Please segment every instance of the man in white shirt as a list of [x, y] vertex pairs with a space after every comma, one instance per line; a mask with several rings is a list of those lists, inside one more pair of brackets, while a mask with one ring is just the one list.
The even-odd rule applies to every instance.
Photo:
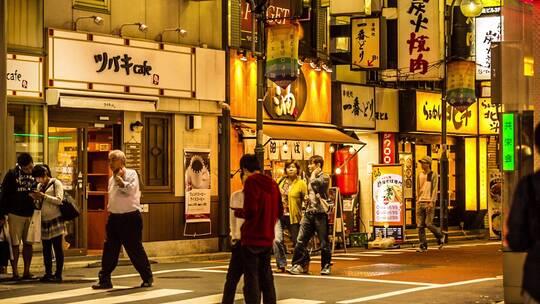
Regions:
[[442, 233], [440, 228], [433, 225], [433, 220], [435, 213], [435, 207], [438, 191], [438, 177], [437, 173], [431, 170], [432, 160], [428, 155], [419, 160], [422, 169], [417, 178], [417, 190], [416, 219], [420, 245], [416, 252], [426, 252], [428, 244], [426, 237], [425, 229], [426, 227], [435, 235], [440, 250], [445, 242], [445, 234]]
[[[223, 292], [222, 304], [234, 304], [237, 285], [243, 273], [243, 266], [241, 246], [240, 242], [241, 238], [241, 227], [245, 220], [245, 219], [235, 216], [235, 211], [243, 209], [244, 201], [244, 195], [243, 190], [239, 190], [231, 194], [230, 201], [230, 214], [229, 218], [230, 222], [230, 233], [232, 246], [231, 251], [231, 256]], [[244, 181], [244, 175], [242, 172], [240, 176], [243, 184]]]
[[114, 175], [109, 180], [108, 190], [109, 194], [108, 207], [109, 215], [106, 227], [106, 238], [103, 251], [102, 260], [102, 267], [99, 273], [99, 280], [98, 284], [92, 286], [93, 289], [107, 289], [112, 288], [111, 274], [117, 265], [121, 246], [123, 245], [132, 263], [140, 275], [143, 281], [140, 287], [151, 287], [153, 282], [153, 277], [149, 261], [146, 253], [142, 244], [142, 223], [140, 199], [141, 195], [139, 183], [139, 176], [136, 171], [125, 167], [126, 156], [121, 150], [114, 150], [109, 153], [109, 165]]

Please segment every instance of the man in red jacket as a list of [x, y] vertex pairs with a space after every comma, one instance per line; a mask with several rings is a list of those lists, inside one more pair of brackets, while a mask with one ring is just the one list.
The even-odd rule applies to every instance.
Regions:
[[240, 168], [243, 174], [247, 177], [244, 184], [244, 207], [237, 213], [246, 220], [241, 229], [241, 240], [244, 268], [244, 298], [247, 304], [259, 304], [262, 290], [264, 304], [276, 303], [276, 296], [271, 267], [271, 258], [275, 224], [283, 213], [280, 190], [276, 182], [271, 178], [260, 173], [261, 167], [255, 155], [247, 154], [240, 159]]

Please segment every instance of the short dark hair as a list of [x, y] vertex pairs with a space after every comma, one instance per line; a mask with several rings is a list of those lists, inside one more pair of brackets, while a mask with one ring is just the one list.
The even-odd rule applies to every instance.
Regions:
[[534, 128], [534, 146], [535, 146], [537, 151], [540, 152], [540, 123], [536, 125], [536, 128]]
[[322, 157], [318, 155], [314, 155], [310, 157], [309, 162], [311, 163], [320, 164], [321, 169], [322, 168], [324, 164], [324, 161]]
[[256, 155], [252, 154], [246, 154], [241, 157], [240, 162], [240, 167], [241, 169], [245, 169], [250, 172], [253, 172], [261, 170], [261, 167]]
[[46, 177], [44, 176], [52, 177], [51, 174], [50, 169], [47, 165], [43, 164], [39, 164], [35, 166], [34, 167], [32, 171], [32, 175], [34, 178], [39, 177]]
[[17, 158], [17, 164], [22, 167], [28, 166], [29, 164], [33, 163], [33, 159], [31, 155], [29, 153], [23, 152], [24, 153], [20, 153]]
[[301, 175], [301, 168], [299, 163], [295, 160], [290, 160], [285, 163], [285, 170], [291, 166], [292, 165], [294, 165], [295, 166], [297, 170], [297, 174], [300, 175]]

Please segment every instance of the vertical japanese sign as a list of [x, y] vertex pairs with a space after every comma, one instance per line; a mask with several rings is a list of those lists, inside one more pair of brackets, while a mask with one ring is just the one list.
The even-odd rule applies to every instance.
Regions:
[[396, 236], [401, 236], [402, 240], [403, 232], [405, 207], [403, 197], [403, 169], [402, 165], [373, 165], [372, 174], [373, 211], [373, 226], [377, 232], [377, 227], [394, 228], [390, 230], [395, 232]]
[[266, 68], [266, 76], [280, 87], [286, 89], [291, 83], [297, 79], [299, 73], [298, 56], [298, 48], [300, 37], [300, 25], [296, 23], [294, 24], [276, 25], [268, 27], [267, 38], [268, 36]]
[[185, 149], [184, 154], [185, 182], [185, 196], [186, 200], [185, 205], [185, 216], [186, 222], [205, 222], [210, 221], [211, 186], [210, 161], [210, 150]]
[[398, 3], [398, 63], [403, 80], [437, 80], [441, 78], [441, 54], [439, 25], [442, 17], [439, 10], [439, 0], [400, 0]]
[[502, 153], [503, 171], [515, 171], [515, 117], [514, 113], [502, 113]]
[[343, 84], [341, 87], [341, 100], [342, 126], [345, 127], [357, 128], [374, 129], [376, 125], [375, 114], [375, 90], [373, 87], [354, 85], [349, 85]]
[[381, 67], [381, 19], [377, 18], [353, 18], [351, 21], [351, 41], [352, 65], [351, 69], [376, 69]]
[[381, 147], [381, 151], [382, 163], [385, 164], [394, 164], [396, 161], [396, 157], [395, 152], [396, 148], [395, 135], [394, 133], [382, 133]]
[[496, 42], [501, 40], [501, 17], [497, 16], [490, 16], [486, 17], [480, 17], [476, 18], [476, 80], [489, 80], [491, 77], [491, 43]]
[[448, 63], [447, 74], [448, 83], [447, 88], [447, 96], [446, 96], [448, 103], [459, 111], [464, 111], [471, 105], [476, 102], [475, 85], [475, 61], [470, 61], [461, 60]]
[[491, 99], [489, 98], [479, 98], [479, 134], [484, 135], [498, 135], [500, 128], [499, 114], [502, 110], [502, 104], [492, 104]]

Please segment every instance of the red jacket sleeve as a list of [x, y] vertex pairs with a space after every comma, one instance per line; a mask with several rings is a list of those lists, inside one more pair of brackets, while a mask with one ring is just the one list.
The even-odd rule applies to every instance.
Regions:
[[257, 215], [258, 202], [256, 185], [254, 181], [248, 178], [245, 182], [244, 187], [244, 194], [243, 217], [246, 219], [251, 219], [256, 213]]

